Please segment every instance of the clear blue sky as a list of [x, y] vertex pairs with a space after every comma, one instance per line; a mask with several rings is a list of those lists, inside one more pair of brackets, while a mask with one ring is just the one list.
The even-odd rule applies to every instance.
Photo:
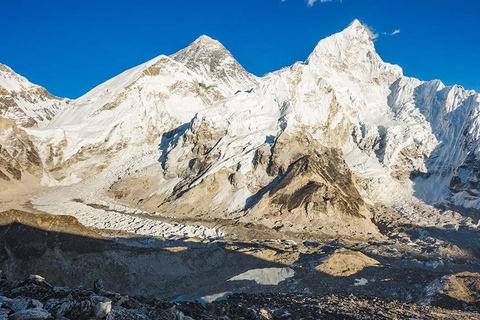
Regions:
[[[335, 0], [323, 3], [319, 0], [310, 7], [305, 0], [167, 0], [148, 1], [100, 0], [26, 0], [20, 1], [0, 0], [1, 20], [0, 60], [33, 82], [45, 87], [55, 95], [73, 98], [80, 96], [95, 86], [127, 69], [161, 54], [170, 54], [186, 46], [200, 35], [205, 34], [222, 42], [248, 71], [260, 75], [305, 59], [320, 39], [343, 29], [355, 18], [375, 29], [380, 35], [376, 42], [377, 51], [385, 61], [398, 64], [403, 68], [406, 75], [426, 80], [438, 78], [448, 85], [458, 83], [468, 89], [480, 90], [480, 0]], [[398, 29], [401, 33], [383, 36], [382, 32], [390, 33]]]

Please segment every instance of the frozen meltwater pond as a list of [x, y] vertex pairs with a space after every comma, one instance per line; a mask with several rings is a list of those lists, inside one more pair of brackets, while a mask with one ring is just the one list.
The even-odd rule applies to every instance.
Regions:
[[200, 303], [202, 304], [206, 304], [219, 301], [225, 300], [228, 296], [232, 294], [232, 292], [228, 291], [224, 292], [223, 292], [215, 294], [203, 296], [199, 298], [195, 298], [191, 299], [188, 298], [183, 295], [179, 296], [170, 302], [191, 302], [195, 301]]
[[277, 285], [281, 282], [285, 280], [294, 276], [295, 272], [294, 270], [288, 267], [284, 267], [282, 268], [270, 268], [252, 269], [231, 278], [227, 281], [234, 281], [249, 280], [254, 281], [258, 284], [265, 285]]

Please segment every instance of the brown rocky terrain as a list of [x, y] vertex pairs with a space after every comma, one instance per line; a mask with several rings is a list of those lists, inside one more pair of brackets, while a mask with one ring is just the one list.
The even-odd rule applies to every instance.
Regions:
[[30, 275], [23, 281], [12, 281], [0, 277], [0, 318], [5, 319], [119, 319], [126, 320], [147, 319], [182, 320], [205, 319], [247, 319], [258, 320], [283, 319], [287, 320], [302, 319], [478, 319], [479, 314], [472, 311], [449, 310], [444, 308], [403, 303], [398, 301], [383, 301], [377, 298], [359, 298], [353, 295], [346, 296], [336, 295], [317, 295], [270, 293], [266, 294], [234, 294], [221, 301], [205, 304], [197, 302], [168, 302], [156, 299], [147, 299], [143, 297], [134, 297], [105, 290], [101, 280], [97, 280], [91, 288], [74, 288], [51, 286], [42, 276]]
[[[181, 161], [189, 165], [179, 171], [176, 157], [172, 161], [167, 154], [164, 169], [159, 166], [153, 167], [149, 170], [122, 177], [110, 186], [107, 194], [129, 206], [166, 215], [175, 212], [178, 218], [192, 218], [191, 212], [195, 212], [195, 216], [206, 220], [223, 219], [236, 220], [246, 223], [262, 224], [268, 228], [287, 232], [311, 234], [326, 238], [339, 237], [355, 239], [367, 239], [381, 236], [372, 221], [370, 210], [361, 195], [354, 176], [342, 158], [341, 151], [336, 149], [323, 147], [308, 136], [282, 134], [277, 137], [272, 147], [260, 148], [252, 160], [254, 171], [243, 175], [234, 168], [222, 170], [204, 177], [218, 158], [220, 153], [216, 146], [226, 133], [221, 131], [214, 133], [206, 127], [197, 127], [186, 137], [185, 144], [189, 145], [190, 151]], [[228, 208], [229, 202], [216, 203], [215, 199], [226, 194], [233, 194], [244, 191], [246, 184], [251, 195], [241, 206], [232, 210]], [[160, 194], [154, 192], [158, 185], [158, 179], [151, 176], [156, 171], [168, 180], [179, 181], [173, 188], [172, 195]]]
[[43, 164], [37, 148], [33, 143], [30, 137], [25, 131], [18, 127], [14, 121], [0, 117], [0, 192], [26, 184], [33, 183], [38, 183], [42, 176], [43, 172]]
[[[403, 227], [390, 225], [391, 231], [382, 231], [391, 236], [403, 229], [399, 241], [361, 242], [347, 240], [330, 242], [314, 238], [290, 240], [268, 240], [242, 241], [230, 238], [211, 241], [188, 239], [167, 240], [137, 237], [112, 232], [107, 238], [83, 226], [74, 218], [11, 210], [0, 214], [0, 267], [6, 279], [0, 281], [0, 294], [10, 299], [21, 300], [27, 310], [38, 308], [38, 302], [23, 303], [25, 299], [37, 299], [43, 306], [39, 307], [56, 319], [61, 315], [73, 319], [90, 316], [99, 302], [111, 304], [109, 319], [169, 319], [169, 312], [180, 312], [195, 319], [215, 319], [222, 316], [232, 319], [304, 319], [359, 318], [476, 319], [480, 310], [478, 266], [475, 259], [479, 252], [471, 251], [462, 258], [456, 251], [447, 245], [440, 245], [436, 251], [428, 247], [437, 236], [432, 233], [410, 237], [411, 231]], [[32, 273], [44, 275], [50, 285], [39, 284], [34, 280], [22, 281]], [[10, 306], [13, 302], [7, 299], [3, 313], [11, 315], [22, 310], [14, 310]], [[243, 280], [230, 280], [257, 269], [257, 276]], [[97, 279], [102, 279], [102, 292], [93, 289]], [[278, 284], [261, 284], [280, 276]], [[417, 248], [403, 241], [402, 237], [415, 242]], [[238, 237], [253, 236], [247, 233], [237, 233]], [[256, 226], [243, 227], [255, 233]], [[463, 244], [458, 243], [466, 253], [470, 250]], [[275, 272], [288, 269], [287, 274]], [[203, 304], [219, 298], [217, 302]]]

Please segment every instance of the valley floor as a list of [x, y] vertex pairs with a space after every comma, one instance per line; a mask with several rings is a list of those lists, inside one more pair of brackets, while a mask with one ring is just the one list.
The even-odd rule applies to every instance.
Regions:
[[[91, 288], [96, 279], [102, 279], [106, 290], [132, 296], [145, 296], [147, 300], [139, 299], [151, 309], [154, 298], [164, 301], [163, 311], [173, 306], [196, 319], [213, 319], [223, 315], [230, 318], [263, 319], [332, 318], [335, 314], [342, 318], [446, 318], [473, 319], [480, 317], [480, 234], [477, 228], [453, 224], [443, 228], [419, 224], [393, 208], [378, 206], [372, 208], [375, 223], [382, 234], [382, 238], [365, 242], [346, 239], [322, 239], [312, 235], [283, 233], [254, 224], [242, 224], [236, 221], [206, 220], [193, 216], [189, 219], [160, 216], [134, 209], [94, 194], [87, 194], [77, 186], [54, 189], [27, 191], [17, 197], [0, 198], [2, 209], [17, 209], [2, 212], [0, 219], [0, 268], [9, 280], [22, 279], [30, 274], [41, 274], [54, 286]], [[118, 305], [115, 312], [128, 308]], [[8, 296], [13, 291], [1, 293]]]

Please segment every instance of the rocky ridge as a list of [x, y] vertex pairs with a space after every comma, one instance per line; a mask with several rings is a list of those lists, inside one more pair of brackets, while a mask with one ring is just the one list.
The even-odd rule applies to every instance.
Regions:
[[0, 117], [8, 118], [15, 121], [19, 126], [26, 127], [43, 127], [61, 110], [67, 106], [70, 100], [56, 97], [51, 94], [44, 88], [30, 82], [22, 76], [16, 73], [9, 67], [0, 63]]

